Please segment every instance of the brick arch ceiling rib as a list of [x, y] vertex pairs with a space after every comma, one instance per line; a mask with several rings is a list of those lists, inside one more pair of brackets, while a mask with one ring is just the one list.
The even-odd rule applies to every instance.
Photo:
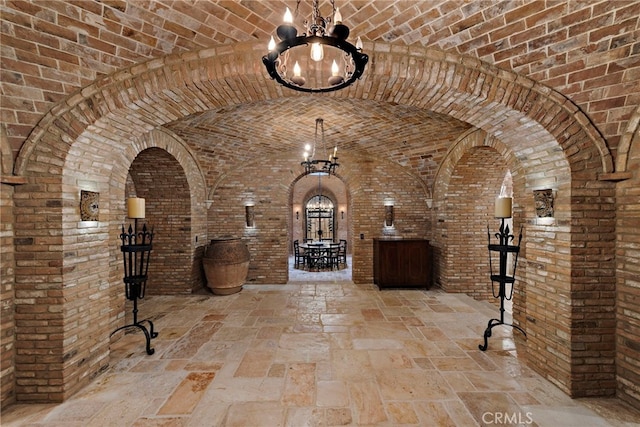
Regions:
[[[604, 173], [612, 170], [611, 156], [596, 130], [573, 104], [559, 94], [525, 79], [480, 62], [428, 49], [394, 49], [392, 53], [382, 46], [372, 48], [372, 61], [366, 75], [353, 86], [329, 96], [314, 96], [314, 103], [328, 102], [357, 104], [353, 111], [368, 103], [358, 100], [398, 104], [443, 114], [466, 122], [494, 134], [512, 144], [515, 150], [535, 150], [539, 147], [588, 141], [600, 154]], [[108, 120], [110, 129], [115, 135], [140, 136], [152, 129], [212, 110], [230, 109], [260, 101], [299, 100], [304, 97], [298, 93], [278, 86], [267, 76], [260, 62], [258, 43], [247, 43], [175, 55], [135, 66], [93, 83], [61, 103], [39, 122], [17, 159], [16, 172], [20, 174], [39, 141], [52, 127], [70, 143], [89, 127], [105, 128]], [[569, 132], [557, 123], [557, 117], [563, 117], [578, 126]], [[390, 63], [403, 65], [390, 77], [386, 67]], [[297, 133], [308, 132], [310, 127], [302, 121]], [[442, 123], [456, 124], [462, 132], [466, 128], [453, 121], [442, 120]], [[402, 120], [417, 120], [416, 115], [407, 114]], [[280, 114], [274, 107], [264, 114]], [[72, 127], [59, 124], [73, 122]], [[521, 138], [524, 130], [529, 138]], [[374, 134], [381, 130], [369, 129]], [[290, 126], [298, 126], [292, 120]]]

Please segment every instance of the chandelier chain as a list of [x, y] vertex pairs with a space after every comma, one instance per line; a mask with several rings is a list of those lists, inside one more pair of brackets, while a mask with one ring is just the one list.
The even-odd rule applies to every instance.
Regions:
[[[324, 120], [321, 118], [317, 118], [316, 122], [313, 145], [309, 144], [307, 148], [310, 152], [305, 151], [304, 156], [304, 161], [300, 163], [304, 168], [304, 174], [311, 174], [330, 175], [336, 173], [336, 168], [339, 166], [337, 154], [337, 143], [332, 155], [327, 155], [326, 140], [324, 130]], [[316, 158], [316, 149], [320, 150], [319, 144], [323, 145], [321, 149], [324, 157], [320, 159]]]
[[316, 127], [313, 153], [315, 156], [315, 146], [316, 142], [318, 139], [318, 127], [320, 127], [321, 135], [321, 141], [323, 152], [324, 158], [327, 158], [327, 153], [325, 141], [324, 126], [323, 122], [324, 123], [322, 118], [318, 118], [317, 120], [316, 118]]

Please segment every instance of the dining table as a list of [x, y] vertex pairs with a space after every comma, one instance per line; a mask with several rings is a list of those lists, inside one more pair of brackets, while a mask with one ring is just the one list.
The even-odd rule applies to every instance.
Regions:
[[299, 245], [304, 251], [307, 266], [309, 270], [317, 270], [317, 271], [329, 269], [333, 269], [334, 267], [339, 265], [337, 261], [337, 252], [339, 248], [339, 243], [337, 243], [326, 241], [308, 241]]

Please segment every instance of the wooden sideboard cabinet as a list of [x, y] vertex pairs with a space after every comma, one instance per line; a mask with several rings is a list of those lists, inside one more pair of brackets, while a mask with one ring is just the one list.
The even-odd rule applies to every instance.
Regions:
[[416, 287], [429, 289], [431, 285], [431, 248], [427, 239], [382, 239], [374, 238], [373, 242], [374, 282], [380, 289], [387, 288], [399, 288]]

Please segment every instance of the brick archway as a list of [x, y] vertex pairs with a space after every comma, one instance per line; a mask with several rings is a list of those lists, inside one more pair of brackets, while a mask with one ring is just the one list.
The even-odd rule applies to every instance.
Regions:
[[[97, 175], [106, 179], [95, 184], [100, 191], [109, 191], [109, 222], [118, 222], [124, 197], [125, 168], [140, 151], [154, 144], [163, 149], [178, 149], [179, 142], [166, 144], [165, 135], [156, 139], [156, 129], [188, 115], [228, 105], [293, 96], [270, 82], [262, 67], [258, 53], [263, 49], [261, 43], [242, 43], [166, 57], [134, 66], [89, 85], [54, 108], [41, 120], [23, 146], [15, 165], [15, 173], [29, 181], [19, 192], [38, 192], [47, 186], [60, 188], [49, 192], [46, 198], [34, 198], [34, 206], [16, 208], [16, 216], [35, 208], [51, 212], [49, 228], [54, 237], [42, 234], [16, 244], [17, 251], [28, 251], [31, 245], [47, 245], [60, 263], [51, 265], [51, 260], [36, 256], [34, 264], [47, 267], [46, 282], [64, 284], [70, 274], [62, 261], [66, 248], [62, 238], [63, 212], [75, 198], [83, 159], [110, 157], [116, 165], [112, 173], [106, 165]], [[546, 172], [559, 175], [555, 164], [565, 162], [571, 172], [560, 185], [565, 187], [562, 226], [572, 230], [569, 241], [560, 249], [569, 251], [569, 282], [563, 296], [575, 302], [574, 292], [584, 290], [581, 298], [587, 299], [601, 291], [587, 288], [593, 277], [575, 277], [570, 272], [590, 268], [613, 272], [612, 261], [605, 256], [599, 266], [591, 266], [591, 257], [612, 251], [614, 243], [607, 241], [607, 227], [614, 224], [614, 217], [599, 218], [601, 232], [585, 232], [596, 212], [611, 211], [613, 187], [611, 183], [597, 181], [598, 174], [613, 172], [612, 157], [597, 130], [575, 105], [558, 93], [531, 80], [472, 59], [416, 46], [401, 48], [382, 43], [372, 43], [366, 48], [373, 53], [365, 79], [334, 96], [401, 103], [448, 115], [465, 121], [495, 137], [512, 152], [524, 153], [517, 160], [523, 174], [531, 177]], [[49, 367], [51, 389], [36, 399], [53, 401], [62, 399], [100, 371], [104, 353], [98, 352], [60, 384], [61, 368]], [[578, 396], [586, 390], [612, 390], [606, 380], [593, 384], [588, 373], [567, 372], [573, 368], [555, 368], [539, 359], [537, 364], [572, 395]], [[592, 352], [588, 341], [580, 336], [555, 336], [553, 344], [571, 353], [571, 361], [589, 363], [597, 372], [606, 362], [606, 351]], [[588, 313], [596, 324], [609, 322], [603, 301], [602, 313], [583, 312], [581, 306], [567, 306], [557, 324], [538, 321], [541, 328], [570, 325], [570, 330], [590, 330], [582, 320]], [[354, 281], [371, 279], [370, 267], [363, 262], [370, 254], [366, 247], [356, 248], [362, 257], [354, 260]], [[199, 215], [206, 216], [204, 180], [192, 186], [192, 203]], [[87, 343], [80, 342], [66, 349], [61, 342], [57, 353], [68, 366], [79, 356], [77, 350]], [[189, 150], [172, 155], [189, 171], [199, 169]], [[368, 221], [370, 213], [357, 205], [358, 198], [369, 196], [355, 192], [354, 197], [354, 221]], [[53, 304], [62, 310], [56, 315], [59, 320], [69, 315], [64, 297], [57, 295]], [[97, 279], [105, 283], [116, 283], [113, 266], [107, 277], [103, 271]], [[590, 244], [595, 239], [603, 243], [589, 251], [571, 249]], [[15, 233], [19, 237], [36, 222], [25, 221]], [[596, 277], [606, 287], [613, 283], [614, 277]], [[16, 276], [25, 279], [34, 273], [17, 269]], [[558, 366], [565, 361], [555, 356]], [[599, 371], [608, 380], [611, 374]], [[604, 337], [609, 328], [602, 326]], [[281, 253], [288, 252], [286, 242]]]
[[[611, 183], [600, 183], [602, 196], [573, 204], [571, 198], [584, 193], [578, 180], [571, 179], [570, 164], [566, 161], [554, 162], [555, 176], [567, 176], [566, 180], [556, 182], [555, 218], [552, 226], [537, 224], [532, 191], [546, 185], [543, 165], [533, 169], [525, 166], [526, 162], [501, 140], [480, 131], [471, 131], [450, 148], [446, 159], [439, 167], [435, 185], [434, 205], [438, 207], [436, 223], [436, 250], [442, 252], [441, 263], [445, 260], [451, 244], [447, 240], [462, 236], [455, 228], [475, 224], [478, 229], [454, 244], [473, 245], [471, 234], [484, 241], [470, 251], [486, 250], [486, 239], [477, 220], [480, 212], [473, 212], [471, 221], [455, 221], [465, 212], [455, 212], [450, 216], [443, 201], [456, 196], [461, 186], [473, 186], [483, 182], [480, 187], [494, 189], [492, 194], [478, 195], [478, 203], [485, 204], [484, 211], [491, 213], [493, 198], [499, 193], [500, 173], [491, 184], [491, 171], [485, 171], [485, 167], [509, 170], [513, 177], [514, 213], [513, 228], [524, 227], [524, 243], [519, 259], [518, 284], [514, 301], [514, 319], [529, 332], [526, 347], [530, 364], [570, 395], [578, 398], [594, 387], [592, 377], [584, 374], [586, 364], [595, 372], [601, 372], [599, 390], [604, 395], [612, 395], [616, 392], [612, 386], [614, 374], [610, 369], [615, 329], [614, 298], [601, 298], [603, 294], [612, 295], [614, 278], [606, 272], [600, 277], [582, 277], [574, 271], [583, 271], [585, 263], [584, 251], [577, 250], [573, 257], [549, 256], [549, 252], [560, 254], [571, 252], [569, 244], [591, 246], [588, 240], [580, 242], [584, 237], [567, 225], [580, 223], [571, 217], [584, 208], [579, 203], [601, 203], [605, 212], [613, 209], [605, 200], [615, 192]], [[477, 149], [488, 148], [501, 158], [486, 159], [479, 164], [471, 158]], [[603, 216], [597, 212], [592, 213], [604, 224], [613, 227], [613, 215]], [[579, 328], [574, 325], [583, 323], [574, 319], [591, 319], [594, 328]], [[593, 246], [609, 247], [603, 234]], [[592, 292], [575, 293], [575, 289], [588, 289]], [[599, 352], [601, 357], [589, 358]], [[577, 228], [586, 230], [591, 227], [586, 226]]]
[[[492, 134], [500, 134], [503, 141], [513, 141], [520, 149], [538, 147], [540, 143], [559, 144], [571, 164], [582, 160], [571, 148], [579, 144], [581, 150], [593, 150], [592, 156], [598, 159], [598, 170], [604, 173], [613, 172], [612, 158], [602, 137], [581, 111], [562, 95], [529, 79], [474, 59], [426, 48], [412, 47], [390, 49], [386, 43], [373, 43], [366, 49], [373, 52], [365, 79], [334, 96], [338, 97], [379, 100], [413, 105], [464, 120]], [[39, 147], [57, 142], [59, 150], [71, 143], [87, 128], [93, 125], [105, 129], [101, 122], [116, 124], [115, 135], [130, 137], [143, 134], [156, 127], [188, 115], [228, 105], [297, 95], [272, 83], [262, 68], [258, 53], [262, 46], [257, 43], [239, 43], [234, 45], [169, 56], [137, 65], [96, 82], [59, 105], [41, 120], [25, 143], [18, 157], [15, 168], [16, 175], [27, 175], [30, 156]], [[520, 141], [523, 128], [531, 141]], [[65, 123], [74, 123], [73, 127], [64, 126]], [[393, 68], [394, 79], [389, 78]]]
[[639, 376], [638, 362], [639, 358], [638, 345], [638, 337], [633, 335], [633, 331], [640, 329], [640, 307], [637, 303], [638, 287], [638, 266], [640, 266], [640, 255], [636, 249], [640, 244], [640, 210], [629, 208], [629, 203], [636, 203], [640, 198], [638, 191], [640, 187], [640, 106], [629, 120], [629, 127], [625, 133], [619, 147], [617, 159], [623, 163], [618, 166], [628, 174], [629, 179], [618, 183], [616, 190], [616, 199], [624, 201], [624, 207], [616, 209], [616, 230], [619, 237], [616, 242], [616, 305], [617, 317], [616, 350], [616, 372], [618, 383], [619, 396], [633, 405], [637, 403], [632, 396], [640, 396], [640, 383], [636, 380]]
[[640, 145], [640, 107], [639, 105], [628, 121], [628, 126], [621, 138], [616, 157], [616, 172], [623, 173], [629, 171], [629, 157], [634, 149], [633, 144]]
[[[121, 255], [117, 244], [120, 227], [124, 221], [125, 186], [130, 165], [138, 154], [148, 149], [159, 149], [179, 165], [189, 186], [190, 214], [200, 224], [204, 223], [204, 180], [196, 160], [181, 141], [166, 132], [155, 130], [136, 140], [98, 140], [80, 137], [68, 151], [60, 176], [34, 172], [28, 177], [30, 184], [15, 188], [19, 197], [40, 197], [43, 206], [17, 204], [17, 214], [34, 220], [16, 222], [16, 236], [32, 236], [16, 242], [16, 252], [29, 252], [32, 245], [46, 245], [50, 250], [45, 253], [33, 251], [34, 264], [16, 267], [16, 291], [35, 293], [33, 301], [17, 302], [15, 310], [35, 314], [17, 317], [16, 326], [19, 331], [15, 344], [17, 353], [26, 358], [16, 370], [16, 400], [60, 401], [71, 395], [108, 366], [109, 334], [123, 319], [124, 300], [122, 290]], [[99, 193], [99, 222], [80, 222], [78, 211], [80, 189]], [[35, 316], [53, 326], [46, 342], [31, 337], [32, 321]], [[36, 370], [43, 392], [34, 392], [32, 387], [22, 385], [22, 379], [33, 377]], [[28, 361], [44, 351], [61, 362], [47, 364], [43, 371], [42, 360]], [[46, 213], [50, 220], [44, 229], [31, 212], [38, 209]], [[186, 235], [186, 242], [193, 242], [196, 235], [204, 235], [204, 230], [195, 228]], [[194, 246], [184, 248], [191, 258], [196, 258], [198, 249]], [[46, 282], [48, 291], [44, 292], [34, 290]], [[46, 199], [38, 195], [38, 188], [46, 194]], [[47, 307], [46, 314], [39, 313], [38, 308]], [[62, 327], [74, 323], [76, 328]], [[63, 208], [70, 212], [61, 215]]]
[[[469, 132], [452, 146], [445, 160], [440, 166], [436, 179], [434, 199], [434, 204], [437, 208], [437, 217], [434, 221], [435, 229], [434, 247], [441, 253], [437, 274], [442, 276], [443, 287], [450, 291], [475, 294], [477, 298], [491, 300], [487, 244], [487, 232], [496, 233], [500, 222], [493, 217], [494, 200], [499, 193], [505, 172], [509, 171], [512, 177], [512, 189], [514, 201], [512, 226], [513, 234], [517, 237], [522, 226], [525, 239], [521, 248], [513, 308], [514, 320], [521, 325], [526, 325], [525, 307], [526, 288], [535, 287], [537, 283], [527, 277], [527, 251], [526, 238], [529, 232], [534, 233], [527, 224], [534, 215], [533, 197], [531, 191], [538, 184], [535, 177], [527, 176], [515, 153], [498, 139], [478, 130]], [[451, 259], [462, 246], [468, 254], [464, 262], [475, 262], [475, 268], [468, 271], [466, 280], [451, 280], [446, 276], [458, 274], [456, 266], [451, 272], [445, 264], [460, 261]], [[452, 206], [445, 205], [444, 200], [458, 195], [462, 188], [483, 188], [472, 197], [473, 209], [464, 209], [464, 205], [453, 212]], [[558, 192], [566, 196], [570, 188], [566, 185]], [[443, 236], [455, 241], [456, 248], [441, 237]], [[564, 169], [566, 174], [570, 174], [565, 161]], [[568, 211], [561, 215], [569, 216]]]

